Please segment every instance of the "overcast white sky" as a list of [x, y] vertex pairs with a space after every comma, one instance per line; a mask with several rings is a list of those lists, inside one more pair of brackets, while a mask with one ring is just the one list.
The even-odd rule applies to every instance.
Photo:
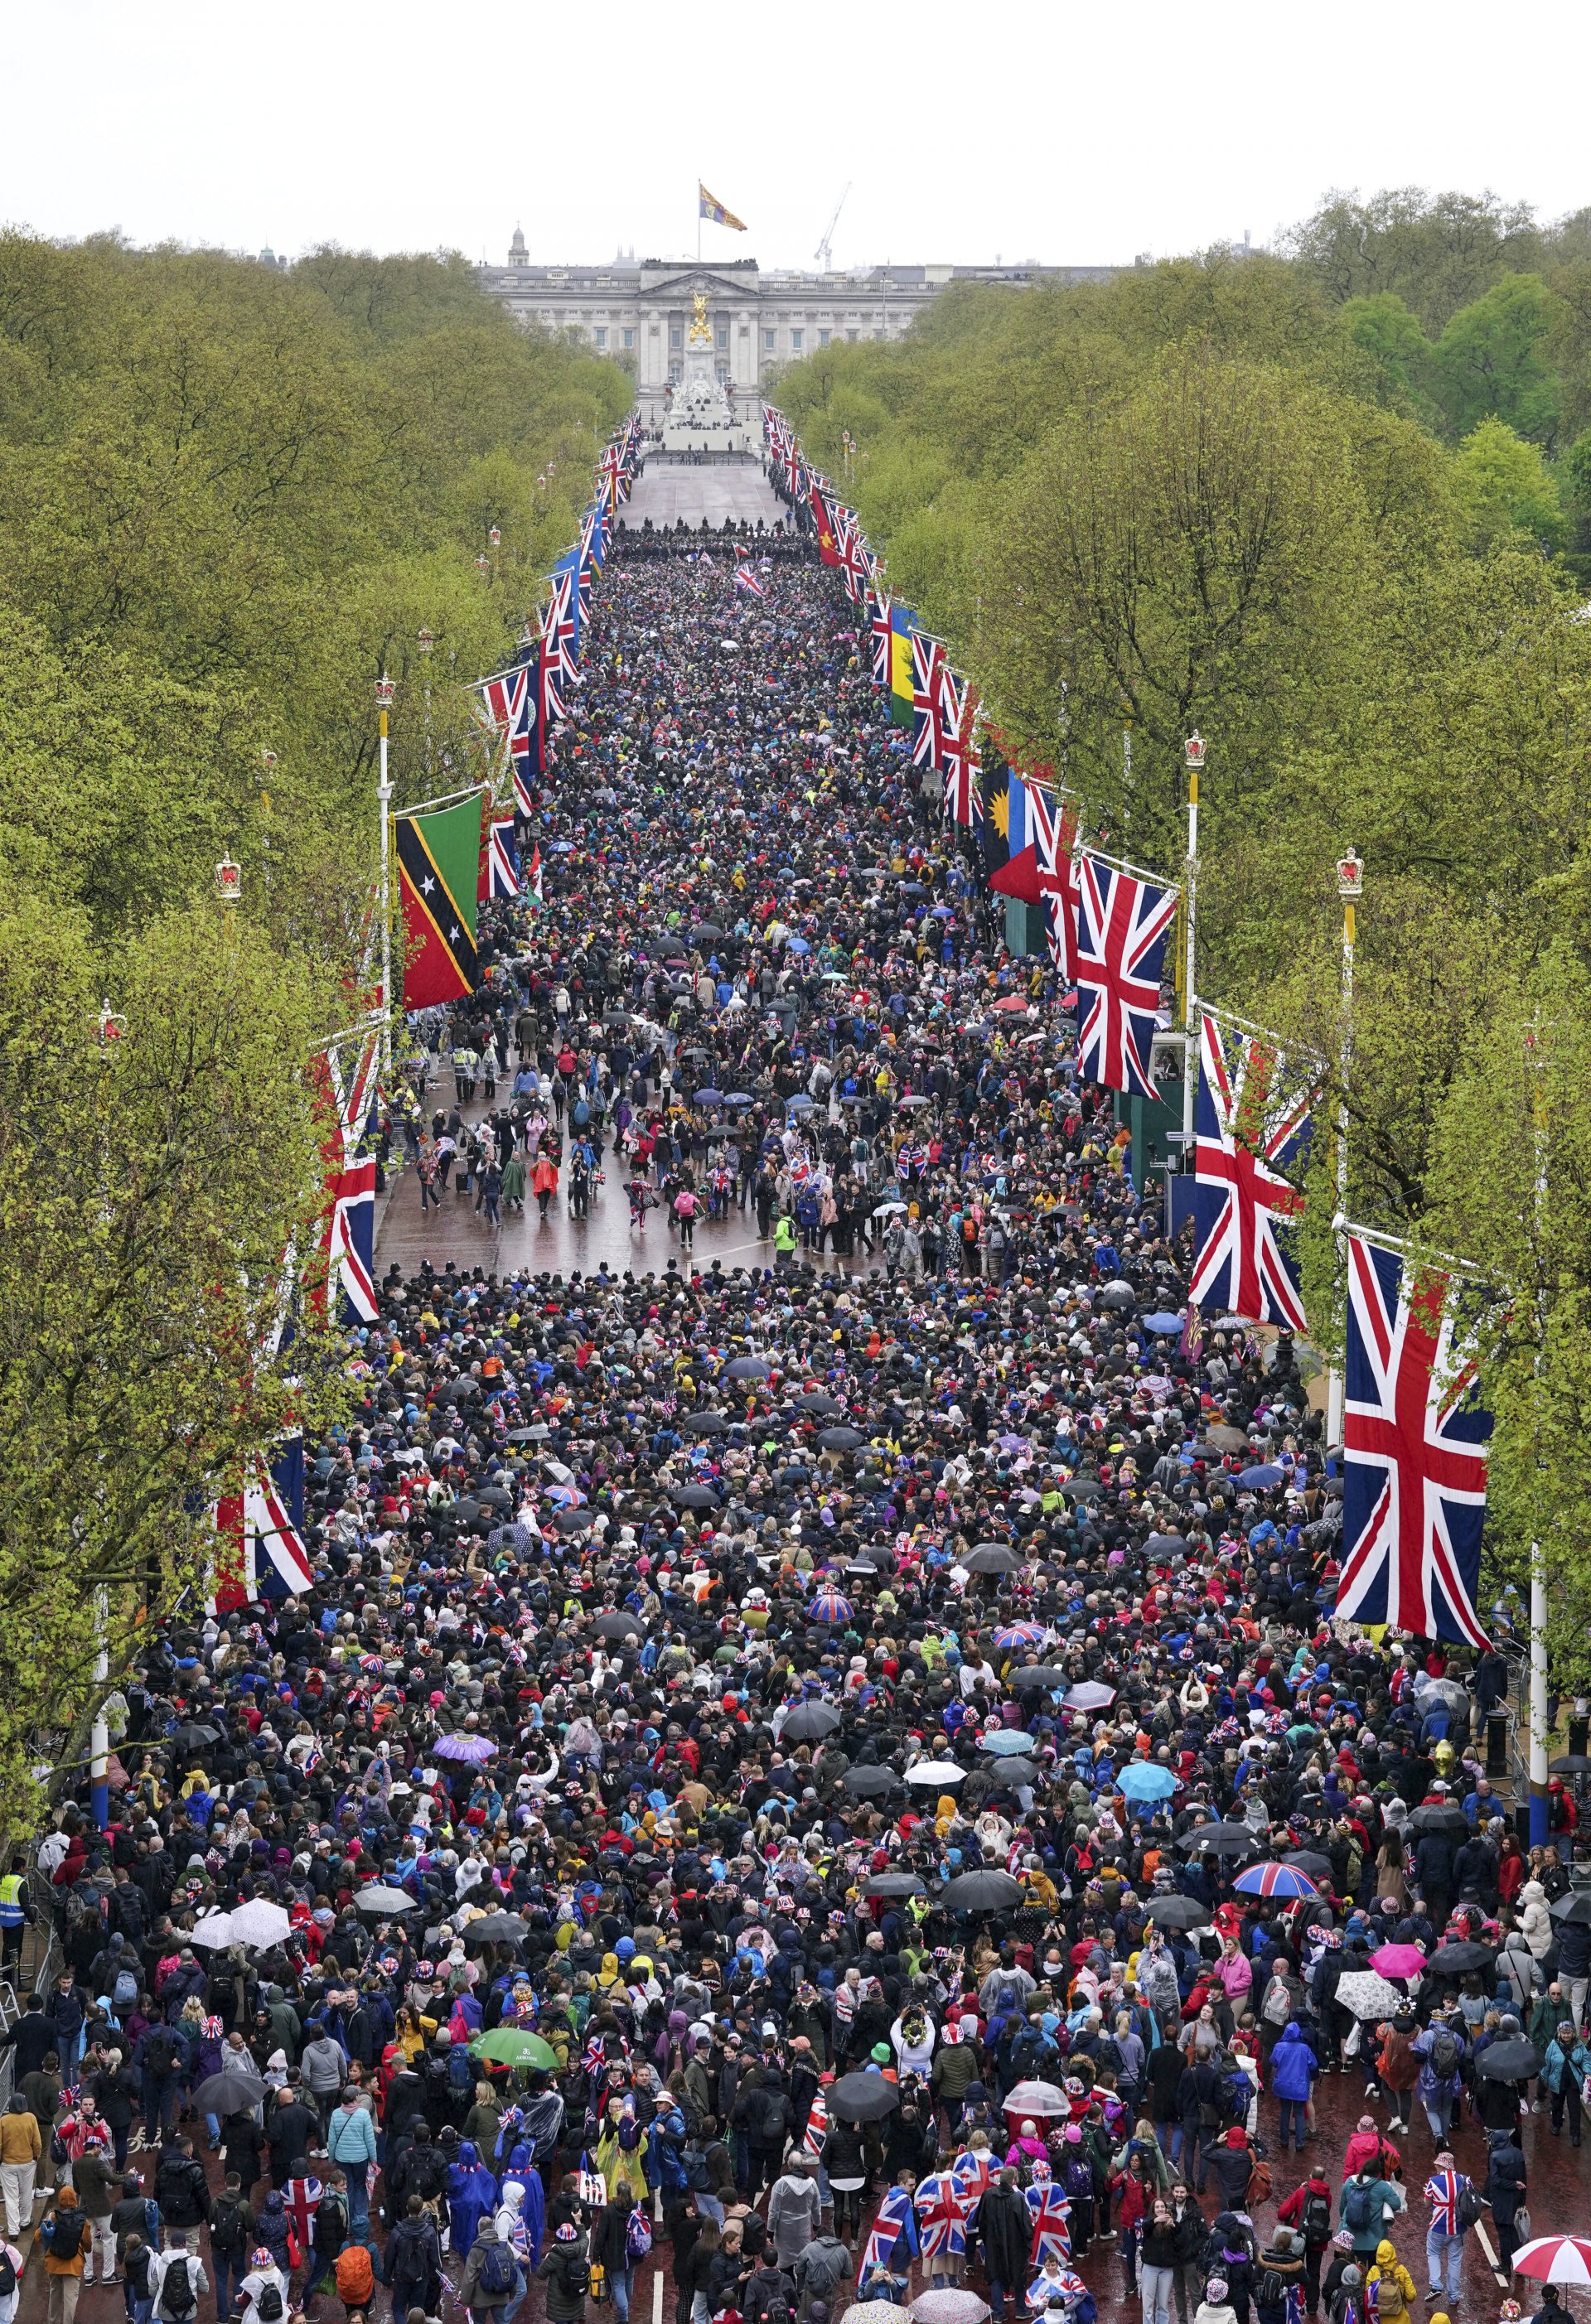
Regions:
[[1363, 0], [1300, 10], [1245, 0], [1101, 8], [990, 1], [870, 6], [819, 0], [781, 10], [754, 0], [613, 0], [550, 8], [532, 1], [275, 0], [270, 7], [191, 0], [16, 0], [6, 12], [5, 129], [0, 143], [0, 218], [62, 238], [115, 226], [137, 243], [164, 239], [297, 254], [322, 240], [383, 250], [451, 247], [501, 262], [516, 222], [538, 260], [679, 254], [694, 248], [697, 174], [751, 226], [745, 237], [704, 227], [706, 253], [807, 265], [846, 180], [852, 187], [833, 244], [836, 265], [876, 260], [1114, 262], [1273, 233], [1335, 186], [1490, 187], [1552, 216], [1591, 202], [1591, 168], [1571, 121], [1591, 49], [1591, 17], [1579, 0], [1544, 0], [1524, 18], [1500, 23], [1475, 8]]

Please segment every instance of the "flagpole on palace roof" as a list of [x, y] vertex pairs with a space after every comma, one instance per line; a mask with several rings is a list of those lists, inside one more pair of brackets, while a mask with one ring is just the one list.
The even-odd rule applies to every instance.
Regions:
[[[1343, 907], [1339, 1071], [1336, 1164], [1337, 1216], [1346, 1217], [1347, 1196], [1348, 1124], [1347, 1088], [1352, 1052], [1352, 1007], [1356, 904], [1363, 892], [1363, 864], [1352, 846], [1337, 864], [1337, 890]], [[1343, 1442], [1344, 1374], [1340, 1366], [1334, 1362], [1327, 1373], [1327, 1450]], [[1346, 1268], [1346, 1237], [1338, 1235], [1338, 1254]]]

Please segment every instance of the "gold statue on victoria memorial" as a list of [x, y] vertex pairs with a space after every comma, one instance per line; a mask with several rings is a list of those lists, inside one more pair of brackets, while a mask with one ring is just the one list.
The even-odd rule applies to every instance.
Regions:
[[688, 345], [708, 346], [711, 345], [711, 334], [708, 313], [707, 295], [699, 290], [692, 293], [693, 313], [689, 333]]

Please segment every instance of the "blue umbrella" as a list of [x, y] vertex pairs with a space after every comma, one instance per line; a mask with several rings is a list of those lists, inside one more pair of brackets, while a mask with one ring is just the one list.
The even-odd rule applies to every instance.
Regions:
[[807, 940], [798, 936], [789, 938], [788, 949], [791, 953], [800, 955], [810, 954], [811, 946]]
[[1169, 1796], [1175, 1790], [1176, 1779], [1170, 1769], [1158, 1763], [1133, 1760], [1123, 1768], [1118, 1780], [1118, 1788], [1126, 1798], [1136, 1800], [1152, 1800]]
[[1262, 1463], [1248, 1467], [1239, 1473], [1237, 1483], [1244, 1488], [1264, 1489], [1280, 1485], [1283, 1480], [1284, 1471], [1279, 1465], [1268, 1463]]
[[1031, 1747], [1033, 1738], [1022, 1731], [1015, 1729], [995, 1729], [985, 1731], [980, 1738], [979, 1748], [998, 1757], [1010, 1756], [1023, 1752]]
[[734, 1105], [750, 1104], [754, 1102], [750, 1093], [729, 1093], [725, 1101], [727, 1104]]
[[791, 1111], [802, 1111], [812, 1109], [813, 1100], [809, 1095], [803, 1093], [788, 1097], [786, 1101], [788, 1110]]
[[1152, 1334], [1168, 1336], [1179, 1334], [1183, 1327], [1183, 1318], [1166, 1311], [1148, 1314], [1143, 1320], [1145, 1326]]
[[724, 1102], [724, 1093], [715, 1088], [700, 1088], [696, 1093], [696, 1102], [703, 1104], [717, 1104]]

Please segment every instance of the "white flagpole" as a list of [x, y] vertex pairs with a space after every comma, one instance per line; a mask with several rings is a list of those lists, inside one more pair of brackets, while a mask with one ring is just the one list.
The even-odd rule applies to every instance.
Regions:
[[1185, 742], [1184, 752], [1188, 780], [1188, 843], [1185, 870], [1184, 907], [1185, 917], [1183, 1149], [1185, 1167], [1191, 1155], [1194, 1138], [1198, 1051], [1195, 1032], [1196, 887], [1198, 868], [1198, 834], [1200, 774], [1207, 748], [1196, 730]]
[[391, 943], [390, 848], [390, 803], [392, 792], [388, 769], [389, 714], [394, 693], [393, 682], [384, 673], [376, 681], [375, 691], [379, 717], [379, 761], [378, 798], [380, 818], [380, 902], [382, 974], [382, 1074], [384, 1088], [390, 1081], [392, 1059], [391, 1016], [393, 1001]]
[[[1547, 1649], [1548, 1610], [1545, 1561], [1538, 1527], [1533, 1526], [1530, 1556], [1529, 1703], [1529, 1843], [1532, 1849], [1550, 1846], [1549, 1807], [1549, 1680]], [[1542, 1235], [1547, 1193], [1548, 1156], [1545, 1092], [1542, 1084], [1543, 1056], [1539, 1022], [1527, 1034], [1527, 1060], [1531, 1078], [1535, 1169], [1535, 1225], [1538, 1246]], [[1537, 1371], [1546, 1323], [1545, 1300], [1538, 1294]]]
[[[1352, 1050], [1352, 1006], [1356, 903], [1362, 894], [1363, 864], [1352, 846], [1337, 864], [1337, 889], [1343, 906], [1339, 1070], [1340, 1089], [1337, 1111], [1336, 1165], [1337, 1216], [1346, 1216], [1347, 1194], [1348, 1121], [1347, 1088]], [[1342, 1442], [1345, 1383], [1342, 1368], [1334, 1362], [1327, 1374], [1327, 1448]], [[1338, 1257], [1346, 1275], [1346, 1237], [1338, 1233]]]

